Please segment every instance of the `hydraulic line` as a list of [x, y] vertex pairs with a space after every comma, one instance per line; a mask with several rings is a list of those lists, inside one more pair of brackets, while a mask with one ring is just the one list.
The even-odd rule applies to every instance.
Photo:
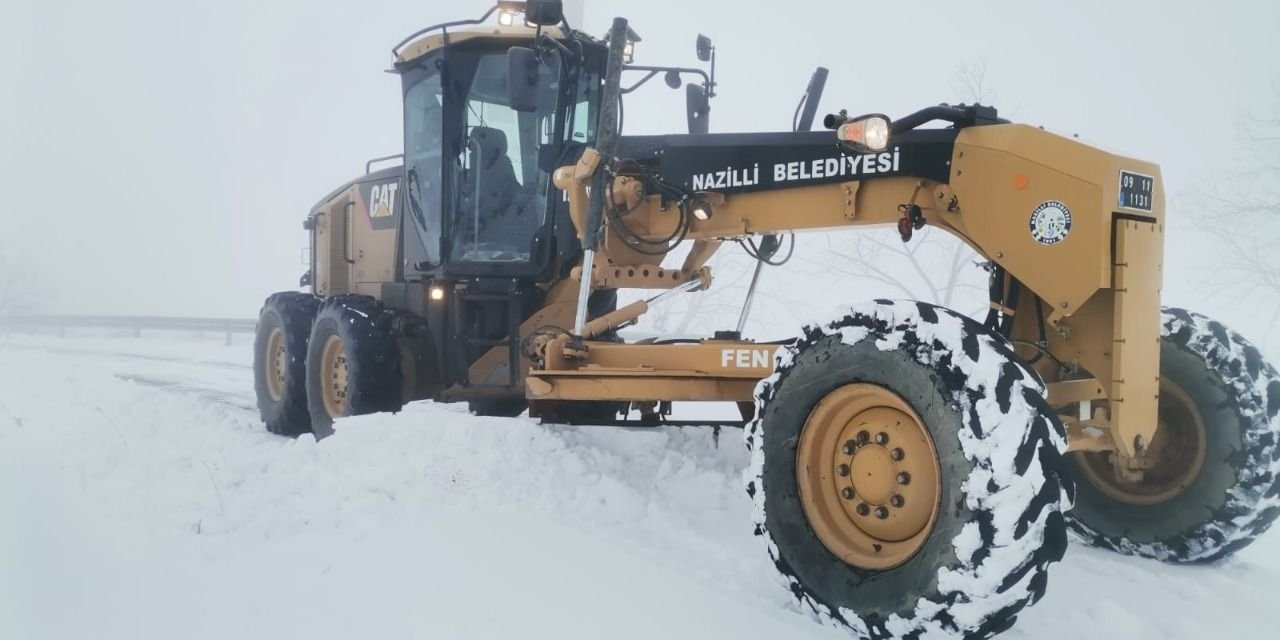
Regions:
[[761, 274], [765, 261], [757, 259], [745, 301], [735, 330], [740, 337], [742, 335], [752, 307], [759, 278]]

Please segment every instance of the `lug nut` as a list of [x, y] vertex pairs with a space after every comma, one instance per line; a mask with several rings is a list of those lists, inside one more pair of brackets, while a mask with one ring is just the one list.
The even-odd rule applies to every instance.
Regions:
[[881, 506], [876, 508], [875, 512], [875, 516], [879, 519], [887, 519], [889, 513], [887, 508]]
[[908, 485], [910, 482], [910, 474], [906, 472], [900, 472], [897, 476], [897, 480], [898, 484], [903, 485]]
[[870, 513], [870, 509], [869, 505], [865, 503], [860, 503], [856, 510], [859, 516], [866, 516]]
[[894, 495], [890, 501], [891, 505], [896, 508], [902, 508], [905, 503], [905, 499], [900, 495]]
[[845, 455], [852, 455], [855, 451], [857, 447], [857, 443], [853, 440], [848, 440], [843, 444], [842, 450]]
[[847, 500], [852, 500], [855, 496], [854, 490], [850, 487], [844, 487], [841, 492], [842, 497]]
[[870, 434], [866, 430], [860, 431], [857, 435], [857, 440], [858, 444], [864, 444], [868, 442], [870, 438]]
[[875, 439], [876, 444], [883, 445], [887, 443], [889, 439], [888, 434], [883, 432], [878, 432]]
[[901, 461], [904, 457], [904, 451], [900, 448], [896, 448], [890, 451], [890, 456], [893, 461]]
[[837, 474], [842, 477], [847, 477], [850, 473], [850, 469], [849, 465], [845, 464], [840, 464], [837, 468]]

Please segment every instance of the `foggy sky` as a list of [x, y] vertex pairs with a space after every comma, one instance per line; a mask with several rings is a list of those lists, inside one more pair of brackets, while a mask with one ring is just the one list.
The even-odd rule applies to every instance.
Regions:
[[[366, 158], [400, 152], [399, 78], [388, 73], [391, 45], [420, 26], [481, 14], [490, 2], [369, 0], [357, 2], [207, 0], [67, 1], [4, 0], [0, 26], [0, 173], [7, 202], [0, 212], [0, 250], [23, 261], [47, 312], [254, 316], [267, 293], [297, 287], [306, 240], [300, 222], [320, 196], [362, 172]], [[1162, 164], [1169, 201], [1166, 300], [1194, 305], [1204, 284], [1195, 270], [1206, 249], [1179, 207], [1179, 192], [1228, 168], [1238, 153], [1238, 118], [1275, 104], [1280, 91], [1280, 49], [1275, 40], [1280, 4], [1268, 1], [880, 2], [793, 0], [786, 3], [587, 0], [586, 30], [600, 36], [614, 15], [626, 15], [641, 37], [637, 63], [695, 65], [693, 40], [700, 31], [716, 40], [720, 94], [712, 106], [712, 131], [785, 130], [812, 68], [825, 65], [832, 71], [820, 114], [841, 108], [899, 116], [928, 105], [962, 98], [955, 79], [959, 65], [986, 65], [986, 91], [1002, 114]], [[627, 101], [627, 133], [680, 132], [684, 128], [683, 94], [656, 82]], [[1248, 300], [1228, 312], [1248, 323]]]

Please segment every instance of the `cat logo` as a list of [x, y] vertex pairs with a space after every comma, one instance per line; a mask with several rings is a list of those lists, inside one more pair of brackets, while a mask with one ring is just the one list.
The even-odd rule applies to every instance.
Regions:
[[399, 184], [398, 182], [392, 182], [380, 185], [374, 185], [371, 190], [369, 207], [370, 217], [375, 219], [380, 218], [388, 218], [394, 216], [395, 197]]

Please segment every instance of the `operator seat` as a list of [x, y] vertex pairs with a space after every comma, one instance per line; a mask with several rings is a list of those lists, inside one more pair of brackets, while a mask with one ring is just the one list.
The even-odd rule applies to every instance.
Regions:
[[[507, 154], [508, 144], [504, 131], [489, 127], [476, 127], [471, 130], [472, 152], [476, 154], [468, 187], [467, 195], [479, 209], [481, 241], [494, 241], [487, 232], [493, 227], [495, 222], [506, 217], [521, 192], [521, 187], [516, 177], [512, 162]], [[468, 211], [468, 216], [474, 216], [476, 211]], [[468, 226], [474, 223], [468, 220]]]

